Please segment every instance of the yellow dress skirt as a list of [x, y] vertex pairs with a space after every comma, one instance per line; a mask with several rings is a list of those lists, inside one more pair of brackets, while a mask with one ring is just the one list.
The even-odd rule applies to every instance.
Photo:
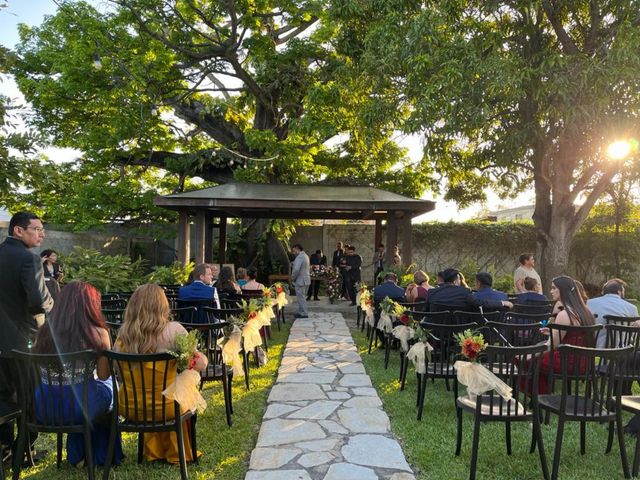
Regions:
[[[133, 384], [142, 389], [143, 382], [140, 377], [140, 369], [136, 368], [122, 372], [124, 386], [118, 392], [120, 408], [118, 413], [130, 421], [134, 421], [161, 422], [175, 418], [175, 412], [173, 402], [166, 399], [162, 394], [162, 387], [167, 363], [157, 364], [154, 372], [153, 362], [145, 362], [143, 369], [146, 404], [146, 413], [140, 404], [136, 415], [134, 403], [136, 397], [141, 402], [142, 394], [134, 395], [132, 388]], [[179, 458], [177, 436], [175, 432], [153, 432], [144, 434], [144, 456], [147, 461], [164, 460], [173, 464], [179, 464]], [[187, 462], [193, 461], [191, 438], [191, 423], [189, 419], [182, 423], [185, 457]], [[172, 384], [175, 379], [175, 362], [169, 362], [169, 372], [167, 372], [167, 386]], [[203, 454], [198, 450], [198, 458]], [[163, 402], [165, 411], [163, 416]], [[133, 382], [130, 380], [133, 374]], [[155, 384], [155, 391], [152, 390]]]

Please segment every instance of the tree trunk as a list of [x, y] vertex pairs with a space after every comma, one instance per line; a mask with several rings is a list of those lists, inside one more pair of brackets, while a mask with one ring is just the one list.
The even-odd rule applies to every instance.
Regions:
[[[541, 277], [542, 281], [543, 292], [547, 295], [551, 287], [552, 279], [560, 275], [568, 275], [568, 269], [569, 255], [575, 231], [572, 227], [573, 219], [572, 210], [560, 214], [556, 211], [552, 211], [549, 226], [549, 231], [540, 230], [537, 243], [538, 247], [537, 258], [538, 262], [537, 269]], [[536, 221], [536, 228], [540, 229]]]

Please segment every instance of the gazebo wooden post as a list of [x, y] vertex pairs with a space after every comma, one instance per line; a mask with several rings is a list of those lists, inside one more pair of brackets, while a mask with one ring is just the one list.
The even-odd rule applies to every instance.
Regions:
[[178, 261], [184, 265], [188, 264], [190, 257], [190, 232], [189, 213], [187, 209], [181, 209], [179, 212], [177, 239], [177, 253]]
[[199, 209], [196, 211], [195, 222], [195, 264], [205, 263], [205, 257], [206, 217], [206, 213], [204, 209]]
[[205, 223], [205, 238], [204, 240], [205, 250], [204, 254], [205, 262], [211, 263], [213, 259], [213, 243], [212, 245], [213, 237], [213, 217], [207, 213]]
[[386, 247], [386, 259], [385, 264], [388, 266], [393, 264], [393, 256], [394, 258], [393, 249], [396, 244], [397, 246], [397, 236], [398, 230], [397, 226], [396, 211], [394, 210], [390, 210], [387, 212], [387, 216]]
[[411, 265], [412, 261], [412, 230], [411, 215], [409, 212], [405, 212], [402, 221], [402, 257], [403, 265]]
[[374, 242], [373, 251], [376, 252], [379, 244], [382, 243], [382, 219], [380, 218], [376, 218], [375, 221], [375, 227]]
[[219, 239], [218, 262], [221, 264], [226, 263], [227, 235], [227, 217], [221, 215], [219, 225]]

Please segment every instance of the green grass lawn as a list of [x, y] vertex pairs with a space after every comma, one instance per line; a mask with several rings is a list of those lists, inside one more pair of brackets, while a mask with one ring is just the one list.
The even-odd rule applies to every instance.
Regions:
[[[233, 395], [234, 406], [233, 425], [230, 429], [226, 423], [222, 390], [219, 382], [206, 383], [202, 393], [208, 402], [208, 408], [197, 420], [198, 449], [204, 453], [198, 465], [188, 467], [190, 479], [205, 479], [238, 480], [243, 479], [248, 468], [248, 463], [251, 452], [255, 445], [264, 412], [268, 393], [276, 378], [283, 350], [287, 340], [291, 323], [287, 322], [279, 333], [276, 326], [272, 327], [272, 339], [269, 344], [268, 364], [258, 369], [252, 367], [250, 373], [250, 390], [246, 391], [243, 378], [234, 378]], [[123, 439], [126, 458], [123, 464], [111, 472], [111, 478], [132, 480], [139, 479], [151, 480], [179, 478], [179, 467], [157, 462], [138, 465], [136, 461], [137, 437], [128, 433]], [[37, 447], [50, 450], [47, 459], [33, 468], [23, 471], [23, 478], [54, 480], [62, 479], [69, 480], [86, 478], [86, 469], [77, 469], [65, 463], [57, 470], [55, 463], [55, 436], [42, 434], [39, 438]], [[102, 470], [98, 468], [97, 473], [101, 479]]]
[[[383, 402], [384, 409], [390, 417], [392, 430], [399, 439], [409, 462], [414, 469], [417, 479], [464, 479], [468, 477], [473, 425], [469, 414], [464, 414], [462, 451], [459, 457], [455, 457], [456, 419], [453, 393], [446, 391], [443, 380], [428, 382], [422, 421], [416, 421], [416, 380], [414, 368], [410, 365], [405, 390], [400, 393], [398, 380], [399, 368], [399, 356], [397, 351], [393, 350], [388, 370], [384, 370], [383, 361], [384, 351], [372, 351], [371, 355], [367, 354], [365, 336], [359, 332], [352, 331], [367, 371]], [[477, 479], [542, 479], [538, 453], [528, 454], [532, 426], [528, 423], [514, 423], [512, 429], [512, 441], [513, 453], [510, 457], [506, 453], [503, 423], [486, 423], [481, 426], [477, 474]], [[585, 456], [580, 456], [578, 423], [566, 424], [559, 475], [560, 479], [609, 479], [624, 478], [617, 442], [609, 455], [604, 455], [607, 433], [607, 426], [593, 423], [587, 424], [587, 450]], [[556, 417], [552, 416], [551, 424], [542, 427], [548, 464], [551, 471], [556, 430]], [[631, 469], [635, 441], [633, 437], [626, 436], [626, 445]], [[465, 393], [464, 387], [460, 386], [460, 394]], [[630, 415], [625, 415], [625, 422], [629, 419]]]

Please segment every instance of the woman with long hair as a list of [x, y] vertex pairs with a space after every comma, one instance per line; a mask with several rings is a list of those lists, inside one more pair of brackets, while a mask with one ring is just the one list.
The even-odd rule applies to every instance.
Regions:
[[229, 266], [223, 266], [218, 277], [218, 279], [215, 284], [216, 289], [220, 293], [225, 293], [231, 298], [242, 293], [241, 288], [235, 280], [232, 268]]
[[[147, 354], [158, 353], [176, 349], [176, 336], [188, 333], [179, 322], [170, 321], [170, 306], [162, 288], [153, 284], [146, 284], [137, 288], [130, 298], [124, 313], [124, 320], [116, 341], [115, 350], [126, 353]], [[144, 454], [147, 461], [162, 460], [175, 464], [179, 463], [178, 445], [175, 432], [153, 432], [144, 434]], [[183, 435], [186, 460], [193, 461], [189, 431], [191, 422], [183, 422]], [[151, 385], [154, 377], [163, 376], [164, 372], [153, 371], [151, 363], [144, 368], [144, 384]], [[197, 353], [194, 370], [201, 371], [207, 366], [207, 356]], [[133, 391], [119, 390], [119, 401], [123, 403], [136, 398]], [[137, 369], [131, 373], [135, 378], [134, 385], [142, 385], [141, 373]], [[154, 402], [156, 406], [162, 405], [164, 398], [158, 391]], [[174, 372], [168, 372], [167, 385], [174, 383]], [[153, 408], [149, 403], [147, 410], [148, 421], [154, 415]], [[174, 409], [167, 408], [165, 418], [170, 419]], [[148, 402], [152, 402], [152, 398], [147, 397]], [[127, 382], [127, 386], [131, 387], [131, 382]]]
[[[103, 351], [111, 348], [110, 338], [101, 309], [101, 296], [97, 289], [88, 283], [74, 280], [62, 289], [47, 321], [39, 331], [33, 349], [34, 353], [44, 354], [69, 353], [88, 349], [96, 351], [97, 359], [96, 378], [92, 379], [88, 387], [89, 418], [93, 420], [104, 415], [111, 410], [113, 399], [113, 388], [107, 359], [101, 355]], [[93, 422], [91, 434], [94, 466], [104, 464], [108, 447], [109, 431], [108, 425]], [[86, 453], [83, 433], [72, 433], [67, 435], [67, 460], [73, 465], [84, 465]], [[69, 421], [80, 423], [84, 417], [81, 406], [78, 401], [74, 411], [74, 418]], [[120, 436], [117, 436], [115, 463], [120, 464], [123, 458]], [[43, 383], [36, 392], [36, 402], [39, 396], [50, 398], [44, 391], [52, 386]], [[72, 394], [66, 395], [53, 395], [54, 398], [82, 398]], [[74, 385], [74, 392], [82, 391], [82, 385]], [[71, 389], [71, 384], [64, 387]]]
[[[558, 311], [554, 323], [559, 325], [586, 326], [595, 324], [594, 316], [587, 307], [580, 292], [580, 288], [575, 280], [567, 276], [560, 276], [553, 279], [550, 293], [553, 300], [560, 303], [564, 309]], [[541, 370], [539, 380], [539, 394], [549, 393], [547, 380], [550, 371], [561, 373], [560, 356], [558, 350], [551, 350], [544, 353], [541, 363]], [[553, 345], [568, 344], [579, 346], [587, 346], [587, 340], [583, 333], [575, 332], [562, 332], [554, 331]], [[569, 371], [573, 370], [573, 366], [569, 364]], [[546, 332], [550, 329], [545, 328]]]

